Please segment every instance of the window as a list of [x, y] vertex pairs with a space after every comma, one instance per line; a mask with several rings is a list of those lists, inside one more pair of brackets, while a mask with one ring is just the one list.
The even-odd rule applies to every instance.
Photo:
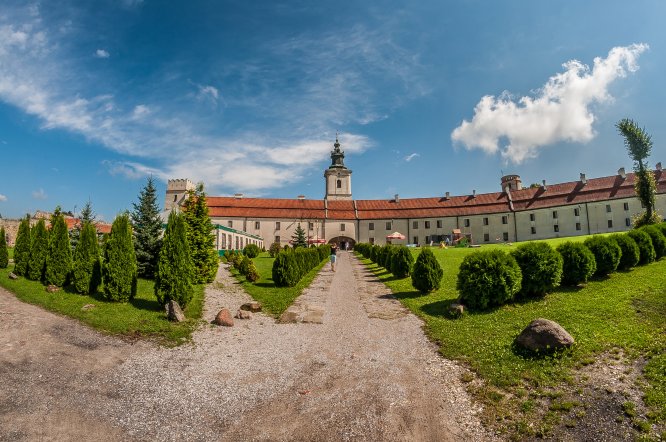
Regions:
[[278, 234], [277, 236], [276, 234], [274, 242], [276, 243], [280, 243], [281, 242], [281, 238]]
[[534, 222], [535, 220], [535, 214], [531, 213], [533, 214], [530, 214], [530, 221]]
[[489, 233], [485, 233], [484, 236], [484, 242], [489, 242], [490, 240]]
[[428, 229], [430, 228], [430, 221], [425, 221], [425, 228]]
[[308, 225], [309, 230], [314, 230], [314, 224], [313, 222], [309, 222]]
[[531, 228], [531, 234], [536, 234], [536, 229], [533, 225]]
[[628, 202], [626, 202], [622, 205], [624, 206], [624, 210], [627, 211], [629, 210], [629, 206]]
[[340, 231], [345, 231], [345, 224], [340, 224]]
[[418, 236], [414, 236], [413, 239], [413, 244], [417, 244], [419, 243], [418, 240]]
[[414, 229], [418, 229], [418, 221], [413, 221], [413, 227]]
[[336, 183], [336, 187], [339, 189], [342, 188], [342, 181], [338, 179]]
[[631, 225], [631, 219], [629, 218], [625, 218], [625, 225], [628, 227], [632, 226]]
[[470, 227], [470, 219], [464, 219], [464, 226], [466, 227]]
[[509, 216], [506, 215], [502, 216], [502, 224], [506, 225], [507, 223], [508, 225], [508, 217]]
[[369, 230], [374, 230], [374, 223], [370, 222], [372, 223], [369, 223]]
[[509, 239], [509, 233], [507, 232], [503, 232], [503, 239], [504, 241], [508, 241]]
[[553, 227], [554, 232], [559, 232], [559, 225], [555, 224]]
[[255, 224], [255, 230], [261, 229], [260, 228], [260, 222], [256, 221]]
[[552, 213], [553, 219], [558, 219], [558, 213], [557, 211], [553, 211]]
[[177, 195], [174, 195], [174, 199], [173, 200], [174, 202], [177, 201]]
[[613, 228], [613, 220], [607, 220], [608, 226], [608, 228]]
[[374, 245], [375, 241], [375, 238], [374, 237], [370, 237], [369, 239], [369, 243], [373, 245]]
[[437, 220], [437, 228], [442, 228], [442, 220]]
[[484, 217], [483, 220], [483, 224], [484, 226], [488, 226], [489, 224], [489, 219], [488, 217]]
[[392, 228], [392, 222], [386, 222], [386, 230], [391, 230]]
[[281, 229], [281, 225], [280, 222], [276, 222], [275, 225], [275, 230], [279, 230]]
[[612, 209], [611, 211], [611, 206], [612, 205], [608, 204], [606, 206], [606, 211], [607, 213], [611, 213]]
[[581, 223], [579, 222], [577, 222], [575, 226], [576, 230], [579, 231], [581, 230]]
[[229, 220], [231, 221], [228, 221], [228, 226], [229, 228], [233, 228], [233, 221]]

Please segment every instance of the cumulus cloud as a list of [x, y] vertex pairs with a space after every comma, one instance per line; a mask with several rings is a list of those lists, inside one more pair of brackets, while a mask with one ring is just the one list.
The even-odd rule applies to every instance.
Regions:
[[8, 200], [7, 196], [6, 196], [2, 194], [0, 194], [0, 202], [4, 202]]
[[413, 153], [411, 154], [406, 156], [404, 159], [406, 162], [409, 162], [415, 158], [420, 156], [421, 155], [417, 153]]
[[110, 57], [110, 53], [107, 51], [103, 49], [97, 49], [94, 54], [94, 57], [99, 58], [108, 58]]
[[41, 188], [32, 192], [32, 197], [35, 199], [41, 200], [45, 200], [49, 197], [48, 196], [45, 191]]
[[[624, 47], [613, 47], [606, 58], [595, 57], [592, 68], [576, 60], [563, 63], [564, 71], [549, 78], [545, 85], [532, 96], [526, 96], [516, 99], [507, 93], [498, 96], [484, 96], [475, 107], [472, 121], [465, 120], [452, 132], [451, 137], [454, 142], [463, 144], [467, 149], [479, 149], [491, 154], [499, 151], [506, 160], [518, 164], [529, 158], [535, 158], [542, 147], [559, 142], [589, 142], [595, 135], [593, 124], [596, 118], [591, 105], [610, 101], [609, 87], [616, 80], [638, 70], [637, 60], [640, 54], [648, 49], [647, 44], [634, 44]], [[505, 139], [506, 145], [500, 145]]]

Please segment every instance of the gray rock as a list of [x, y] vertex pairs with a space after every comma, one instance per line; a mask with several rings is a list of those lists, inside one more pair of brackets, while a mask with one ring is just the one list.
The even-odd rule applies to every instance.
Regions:
[[165, 306], [167, 317], [170, 321], [178, 322], [182, 322], [186, 320], [185, 316], [181, 308], [177, 302], [171, 299]]
[[240, 311], [239, 309], [234, 317], [238, 319], [250, 319], [253, 317], [252, 316], [251, 312], [244, 310], [241, 309]]
[[557, 350], [570, 347], [575, 342], [573, 337], [562, 327], [556, 322], [542, 318], [538, 318], [530, 323], [515, 339], [516, 344], [528, 350], [537, 352]]
[[464, 311], [464, 305], [457, 303], [451, 303], [449, 307], [449, 312], [452, 316], [457, 317], [459, 317], [463, 315]]
[[227, 308], [222, 308], [224, 309], [220, 310], [213, 321], [214, 324], [221, 326], [225, 326], [230, 327], [234, 325], [234, 321], [230, 312]]
[[54, 293], [60, 290], [59, 289], [57, 286], [53, 285], [49, 285], [46, 287], [46, 291], [49, 293]]
[[15, 273], [11, 272], [8, 275], [9, 279], [13, 280], [17, 280], [19, 277]]
[[92, 309], [96, 307], [95, 306], [94, 304], [84, 304], [86, 305], [82, 306], [81, 311], [87, 311]]
[[254, 313], [263, 311], [262, 310], [262, 306], [260, 302], [256, 301], [251, 301], [253, 302], [246, 303], [242, 305], [241, 305], [240, 309], [242, 310], [249, 311]]

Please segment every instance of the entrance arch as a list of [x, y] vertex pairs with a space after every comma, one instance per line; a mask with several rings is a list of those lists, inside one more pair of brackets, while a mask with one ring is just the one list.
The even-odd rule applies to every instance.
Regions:
[[345, 245], [347, 245], [348, 250], [352, 250], [355, 244], [355, 240], [352, 238], [344, 236], [340, 236], [332, 238], [327, 242], [330, 244], [337, 244], [340, 250], [345, 250]]

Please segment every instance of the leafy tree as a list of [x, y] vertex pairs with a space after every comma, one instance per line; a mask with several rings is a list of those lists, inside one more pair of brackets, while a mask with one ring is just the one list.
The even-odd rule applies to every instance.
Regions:
[[145, 187], [140, 191], [138, 203], [133, 204], [134, 211], [131, 214], [132, 224], [134, 235], [134, 244], [138, 268], [138, 275], [150, 279], [154, 278], [161, 247], [162, 222], [159, 209], [157, 202], [157, 192], [154, 184], [154, 180], [151, 175], [147, 180]]
[[134, 250], [131, 225], [129, 215], [125, 213], [116, 217], [112, 225], [111, 231], [104, 244], [103, 279], [105, 297], [109, 300], [123, 302], [133, 299], [136, 294], [137, 286], [137, 264]]
[[420, 291], [422, 293], [428, 293], [439, 288], [443, 274], [443, 271], [432, 252], [429, 248], [425, 248], [420, 253], [415, 262], [411, 276], [413, 287]]
[[31, 237], [30, 216], [26, 215], [21, 221], [19, 227], [14, 249], [14, 264], [15, 262], [14, 273], [17, 275], [25, 276], [27, 274], [31, 244]]
[[644, 206], [646, 210], [644, 214], [635, 221], [635, 226], [639, 227], [643, 225], [658, 223], [660, 221], [655, 211], [656, 180], [652, 172], [648, 166], [647, 159], [651, 152], [653, 144], [650, 135], [646, 132], [644, 128], [641, 128], [632, 120], [624, 118], [615, 125], [624, 138], [625, 144], [630, 155], [634, 162], [634, 170], [636, 174], [635, 189], [637, 196]]
[[73, 263], [72, 282], [76, 291], [81, 294], [95, 294], [101, 282], [101, 265], [100, 252], [96, 230], [91, 221], [87, 220], [83, 224], [80, 237], [73, 256]]
[[219, 261], [217, 252], [215, 249], [215, 239], [212, 233], [214, 226], [210, 219], [203, 184], [199, 183], [195, 190], [188, 191], [188, 197], [184, 203], [183, 208], [187, 229], [188, 241], [192, 255], [194, 266], [194, 283], [208, 283], [214, 280], [217, 272]]
[[172, 211], [169, 217], [155, 274], [155, 281], [154, 292], [159, 303], [163, 305], [174, 299], [182, 308], [190, 301], [193, 295], [193, 286], [194, 268], [187, 238], [187, 230], [183, 214]]
[[292, 243], [294, 248], [303, 247], [307, 248], [308, 244], [305, 231], [299, 223], [292, 238]]
[[9, 258], [8, 249], [6, 237], [4, 226], [0, 228], [0, 268], [8, 268]]
[[585, 283], [596, 271], [596, 262], [594, 254], [583, 244], [579, 242], [568, 241], [560, 245], [557, 250], [561, 255], [563, 259], [563, 271], [561, 283], [564, 285], [575, 286], [581, 283]]
[[32, 230], [30, 255], [27, 274], [26, 273], [27, 278], [36, 281], [41, 281], [45, 279], [46, 260], [49, 249], [49, 234], [46, 228], [45, 221], [42, 218]]
[[61, 287], [65, 285], [72, 269], [72, 254], [68, 231], [64, 216], [58, 206], [51, 219], [51, 231], [49, 237], [49, 242], [48, 251], [46, 259], [45, 283]]

